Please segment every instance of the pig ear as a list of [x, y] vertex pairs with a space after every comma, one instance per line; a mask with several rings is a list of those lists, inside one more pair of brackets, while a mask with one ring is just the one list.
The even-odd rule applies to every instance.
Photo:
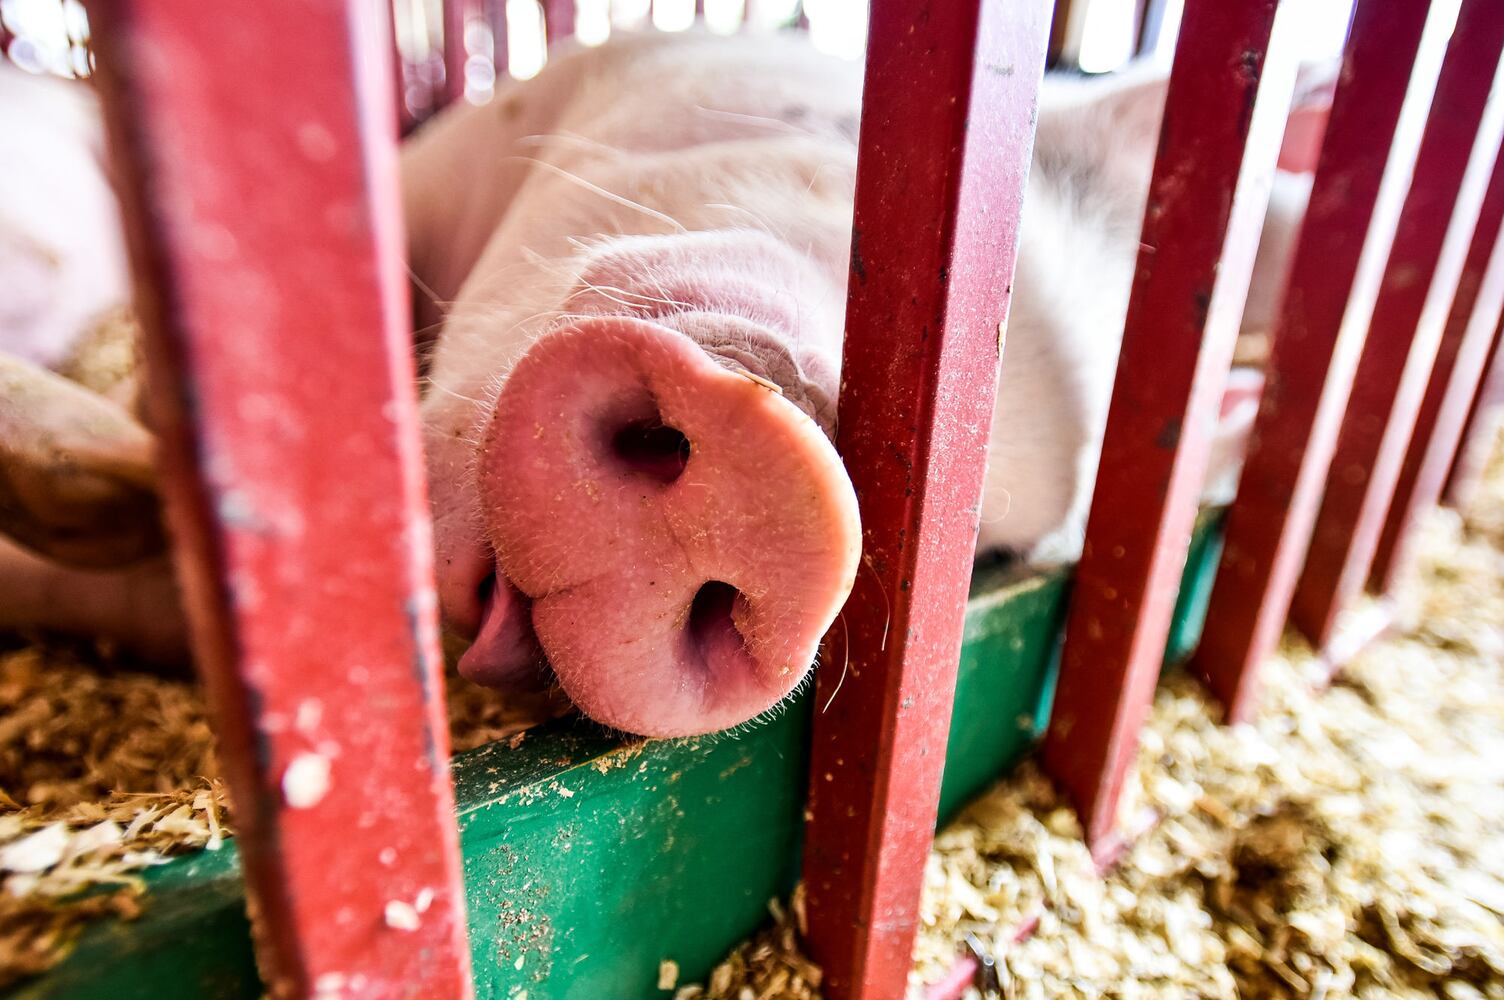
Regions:
[[120, 407], [101, 396], [54, 373], [8, 355], [0, 354], [0, 532], [42, 555], [74, 566], [96, 568], [123, 566], [160, 552], [164, 546], [152, 459], [154, 437]]
[[1287, 124], [1278, 163], [1279, 169], [1294, 173], [1315, 172], [1330, 112], [1340, 66], [1334, 63], [1308, 63], [1302, 65], [1298, 73], [1295, 94]]

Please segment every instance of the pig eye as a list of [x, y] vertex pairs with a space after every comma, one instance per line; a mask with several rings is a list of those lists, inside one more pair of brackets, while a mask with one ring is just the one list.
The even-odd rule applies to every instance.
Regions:
[[665, 484], [675, 482], [683, 472], [690, 457], [691, 447], [688, 438], [680, 431], [655, 418], [630, 422], [617, 431], [611, 442], [611, 449], [616, 458], [628, 468]]

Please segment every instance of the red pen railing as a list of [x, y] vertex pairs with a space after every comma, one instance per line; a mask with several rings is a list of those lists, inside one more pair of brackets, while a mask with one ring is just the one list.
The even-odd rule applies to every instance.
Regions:
[[[421, 2], [260, 3], [227, 35], [221, 19], [190, 0], [101, 0], [91, 6], [100, 80], [126, 205], [172, 524], [232, 793], [267, 987], [278, 997], [349, 988], [364, 996], [466, 997], [471, 990], [439, 683], [426, 505], [420, 475], [396, 195], [395, 135], [509, 70], [506, 0], [450, 0], [436, 25]], [[1049, 32], [1045, 2], [902, 0], [872, 10], [847, 323], [839, 444], [863, 508], [864, 564], [817, 683], [806, 857], [810, 935], [831, 998], [900, 996], [905, 985], [924, 858], [933, 831], [988, 436], [1039, 83]], [[1381, 593], [1404, 571], [1407, 533], [1445, 485], [1466, 479], [1467, 447], [1504, 395], [1498, 319], [1504, 300], [1504, 166], [1493, 163], [1504, 121], [1494, 82], [1504, 37], [1504, 8], [1488, 0], [1359, 0], [1266, 372], [1265, 389], [1196, 664], [1236, 720], [1254, 705], [1258, 670], [1288, 617], [1329, 650], [1366, 580]], [[1278, 0], [1186, 0], [1085, 550], [1078, 569], [1045, 763], [1076, 802], [1096, 856], [1111, 857], [1123, 784], [1158, 671], [1295, 73], [1276, 26]], [[573, 0], [548, 0], [538, 8], [549, 44], [575, 31]], [[1148, 2], [1139, 21], [1162, 26], [1166, 5]], [[369, 698], [342, 697], [357, 676]]]

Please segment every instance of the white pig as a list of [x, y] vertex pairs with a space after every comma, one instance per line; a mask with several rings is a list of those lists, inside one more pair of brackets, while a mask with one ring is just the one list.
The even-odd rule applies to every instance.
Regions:
[[[861, 550], [855, 496], [833, 447], [855, 167], [861, 67], [818, 55], [799, 37], [720, 38], [691, 34], [631, 36], [557, 56], [537, 79], [504, 87], [488, 106], [456, 108], [422, 128], [403, 150], [403, 189], [426, 375], [422, 415], [435, 526], [441, 608], [448, 632], [469, 643], [460, 672], [498, 688], [557, 681], [586, 714], [618, 729], [654, 736], [721, 730], [758, 716], [798, 688], [852, 583]], [[1164, 88], [1163, 77], [1140, 70], [1108, 83], [1046, 80], [1025, 210], [977, 549], [1007, 551], [1038, 562], [1077, 555], [1111, 387]], [[1262, 256], [1249, 316], [1268, 318], [1294, 226], [1283, 226]], [[1252, 410], [1244, 405], [1220, 434], [1218, 463], [1231, 468]]]
[[[801, 39], [645, 36], [566, 54], [536, 80], [507, 89], [489, 107], [456, 110], [423, 130], [405, 152], [404, 177], [414, 270], [422, 290], [444, 315], [423, 410], [438, 545], [441, 601], [449, 627], [475, 639], [459, 665], [465, 676], [500, 687], [538, 678], [545, 659], [567, 694], [590, 716], [630, 732], [677, 736], [733, 726], [775, 705], [800, 683], [848, 590], [859, 559], [859, 529], [849, 484], [831, 447], [848, 260], [860, 67], [816, 55]], [[1038, 561], [1078, 555], [1110, 393], [1165, 85], [1163, 76], [1139, 69], [1107, 84], [1060, 80], [1044, 91], [977, 542], [980, 550], [1007, 550]], [[1216, 454], [1225, 480], [1253, 415], [1251, 400], [1224, 422]]]

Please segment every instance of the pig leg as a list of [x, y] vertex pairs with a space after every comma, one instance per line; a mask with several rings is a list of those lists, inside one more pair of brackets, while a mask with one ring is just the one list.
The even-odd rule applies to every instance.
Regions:
[[77, 566], [98, 568], [123, 565], [157, 554], [163, 547], [152, 459], [153, 437], [121, 408], [89, 390], [27, 362], [0, 354], [0, 532], [50, 558]]
[[121, 570], [93, 570], [63, 566], [38, 556], [0, 537], [0, 632], [58, 633], [112, 642], [136, 656], [153, 663], [178, 666], [188, 663], [186, 627], [169, 561], [164, 557], [153, 558]]
[[503, 574], [517, 590], [494, 602], [468, 657], [471, 667], [487, 658], [491, 635], [514, 644], [525, 630], [526, 601], [542, 647], [564, 691], [588, 716], [627, 731], [660, 737], [703, 733], [736, 725], [779, 703], [803, 678], [853, 582], [861, 543], [854, 495], [834, 448], [818, 424], [763, 379], [721, 365], [686, 334], [654, 322], [603, 316], [580, 320], [537, 341], [508, 377], [485, 433], [478, 472], [487, 532]]

